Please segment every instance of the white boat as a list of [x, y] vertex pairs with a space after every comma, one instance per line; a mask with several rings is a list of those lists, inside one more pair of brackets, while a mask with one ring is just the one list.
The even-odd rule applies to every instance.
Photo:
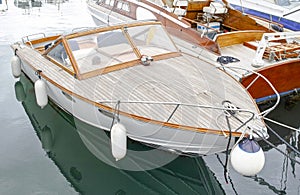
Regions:
[[294, 31], [299, 31], [300, 29], [300, 1], [282, 0], [231, 0], [227, 0], [234, 8], [243, 12], [244, 13], [264, 18], [271, 21], [277, 22], [283, 25], [284, 28]]
[[210, 154], [223, 151], [234, 144], [234, 140], [228, 137], [240, 137], [259, 134], [261, 136], [268, 137], [265, 126], [260, 113], [253, 99], [242, 85], [223, 71], [208, 63], [190, 55], [179, 52], [171, 39], [159, 22], [136, 22], [111, 26], [100, 27], [67, 34], [37, 37], [39, 35], [26, 36], [22, 40], [11, 45], [15, 55], [12, 60], [12, 69], [14, 77], [19, 77], [22, 70], [35, 84], [35, 91], [38, 104], [42, 107], [46, 106], [49, 98], [59, 106], [73, 115], [80, 120], [94, 126], [108, 131], [116, 129], [120, 136], [116, 138], [118, 143], [126, 140], [126, 135], [132, 139], [164, 149], [185, 153], [191, 153], [199, 155]]

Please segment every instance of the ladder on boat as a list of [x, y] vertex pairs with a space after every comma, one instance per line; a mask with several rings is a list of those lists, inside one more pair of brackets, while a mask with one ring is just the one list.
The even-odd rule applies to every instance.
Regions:
[[274, 42], [274, 45], [270, 46], [268, 44], [272, 41], [277, 41], [296, 38], [300, 36], [300, 32], [281, 32], [279, 33], [264, 33], [260, 41], [256, 51], [255, 58], [253, 59], [252, 66], [256, 67], [260, 67], [264, 65], [264, 63], [263, 59], [271, 59], [280, 60], [291, 57], [298, 57], [299, 54], [295, 52], [295, 51], [300, 49], [300, 44], [296, 42], [290, 43], [286, 43]]
[[282, 60], [288, 58], [295, 58], [299, 56], [299, 53], [295, 52], [295, 51], [300, 49], [300, 44], [298, 43], [281, 43], [283, 44], [271, 46], [267, 47], [264, 53], [263, 57], [264, 59], [275, 60]]

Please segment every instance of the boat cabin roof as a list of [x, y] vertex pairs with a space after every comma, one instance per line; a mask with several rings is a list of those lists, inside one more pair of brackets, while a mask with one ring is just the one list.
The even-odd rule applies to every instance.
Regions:
[[125, 24], [114, 26], [108, 26], [90, 29], [56, 37], [57, 39], [49, 44], [44, 45], [45, 49], [46, 49], [43, 54], [46, 58], [53, 62], [78, 79], [83, 79], [110, 72], [137, 65], [147, 65], [154, 60], [161, 60], [180, 55], [177, 48], [165, 30], [159, 22], [140, 22], [138, 23]]

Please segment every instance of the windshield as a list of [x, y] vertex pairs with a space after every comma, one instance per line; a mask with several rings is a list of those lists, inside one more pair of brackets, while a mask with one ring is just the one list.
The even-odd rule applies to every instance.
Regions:
[[133, 53], [132, 48], [123, 33], [120, 29], [116, 30], [89, 35], [71, 39], [67, 40], [72, 51], [74, 57], [77, 63], [78, 68], [80, 73], [84, 73], [99, 69], [133, 60], [138, 59], [136, 55]]
[[145, 26], [139, 26], [128, 28], [128, 33], [138, 49], [139, 49], [141, 55], [154, 56], [177, 51], [177, 49], [168, 35], [160, 25], [149, 25]]
[[[80, 75], [85, 74], [85, 78], [133, 66], [140, 64], [142, 60], [146, 56], [153, 60], [152, 57], [161, 56], [155, 59], [162, 59], [163, 54], [165, 59], [170, 57], [170, 53], [178, 52], [176, 47], [173, 42], [163, 28], [159, 23], [153, 23], [148, 25], [132, 24], [114, 27], [106, 27], [106, 29], [93, 29], [89, 31], [85, 31], [79, 32], [66, 36], [67, 46], [63, 41], [59, 44], [54, 46], [47, 55], [66, 68], [70, 70], [74, 68], [73, 72]], [[97, 71], [91, 75], [90, 73], [94, 71]]]

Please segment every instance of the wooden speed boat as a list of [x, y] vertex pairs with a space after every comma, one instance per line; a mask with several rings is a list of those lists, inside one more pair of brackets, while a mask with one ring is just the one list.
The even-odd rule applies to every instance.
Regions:
[[261, 118], [259, 111], [254, 101], [242, 85], [230, 76], [206, 62], [192, 56], [179, 52], [162, 26], [157, 22], [138, 22], [134, 23], [102, 27], [66, 34], [37, 38], [37, 35], [24, 37], [21, 42], [14, 43], [11, 46], [16, 55], [12, 60], [13, 76], [18, 77], [21, 73], [20, 69], [35, 83], [37, 103], [42, 107], [47, 105], [48, 98], [80, 120], [99, 128], [110, 131], [116, 127], [121, 136], [121, 143], [125, 134], [132, 139], [162, 148], [185, 153], [204, 154], [210, 154], [226, 150], [228, 142], [232, 145], [234, 141], [228, 138], [229, 133], [233, 136], [245, 136], [255, 132], [263, 136], [267, 136], [264, 123]]
[[[253, 98], [257, 99], [258, 102], [278, 97], [279, 93], [283, 95], [289, 94], [300, 90], [300, 79], [298, 79], [300, 70], [299, 61], [299, 49], [296, 43], [289, 43], [289, 46], [283, 44], [287, 42], [285, 33], [271, 34], [262, 35], [265, 33], [276, 33], [273, 29], [267, 28], [260, 24], [250, 17], [240, 12], [229, 7], [227, 1], [191, 1], [185, 0], [163, 1], [139, 0], [141, 1], [97, 0], [99, 1], [89, 0], [87, 3], [89, 11], [95, 20], [104, 23], [117, 23], [122, 21], [141, 20], [145, 20], [149, 19], [161, 21], [168, 31], [173, 37], [176, 44], [182, 51], [206, 60], [208, 59], [217, 66], [221, 64], [223, 69], [229, 73], [242, 83], [249, 91]], [[276, 53], [283, 57], [268, 58], [266, 53], [263, 59], [261, 53], [270, 49], [271, 45], [265, 45], [263, 51], [258, 47], [252, 47], [252, 51], [247, 51], [243, 45], [251, 42], [264, 42], [265, 37], [280, 37], [282, 45], [277, 47], [282, 47], [280, 52], [274, 51], [272, 55]], [[260, 58], [260, 65], [251, 66], [254, 58]], [[224, 64], [231, 61], [227, 59], [234, 59], [235, 64]], [[274, 44], [274, 38], [269, 42]], [[232, 65], [240, 67], [233, 69]], [[286, 51], [290, 55], [285, 55]], [[259, 80], [255, 79], [259, 75]], [[290, 37], [296, 35], [287, 35]], [[275, 38], [278, 44], [278, 38]], [[248, 86], [251, 82], [251, 88]], [[262, 59], [264, 62], [262, 67]]]

